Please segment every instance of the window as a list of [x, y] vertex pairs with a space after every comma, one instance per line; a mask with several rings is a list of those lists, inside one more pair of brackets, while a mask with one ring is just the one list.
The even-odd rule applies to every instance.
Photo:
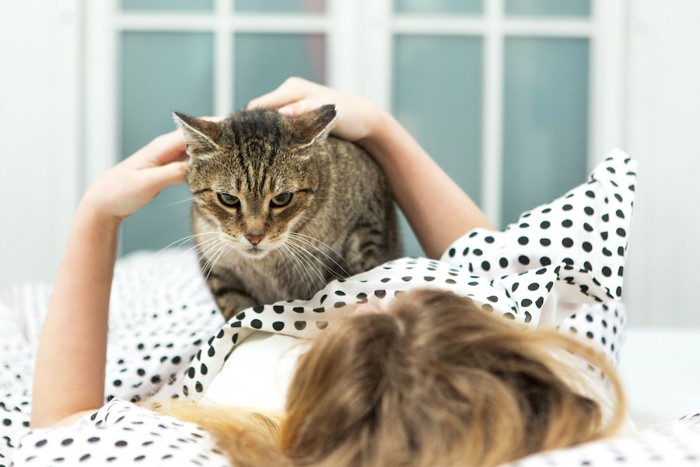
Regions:
[[[90, 178], [158, 134], [175, 128], [169, 113], [174, 110], [197, 115], [224, 114], [244, 107], [248, 100], [279, 85], [286, 76], [297, 75], [364, 95], [390, 110], [501, 228], [515, 220], [519, 212], [554, 198], [583, 180], [589, 168], [604, 156], [604, 152], [621, 141], [621, 64], [615, 60], [621, 44], [619, 3], [600, 0], [108, 0], [89, 3], [87, 131], [87, 153], [100, 155], [88, 161], [87, 173]], [[189, 192], [183, 187], [169, 189], [157, 202], [127, 221], [124, 228], [123, 252], [144, 248], [160, 249], [189, 235]], [[420, 249], [404, 222], [407, 255], [420, 255]]]

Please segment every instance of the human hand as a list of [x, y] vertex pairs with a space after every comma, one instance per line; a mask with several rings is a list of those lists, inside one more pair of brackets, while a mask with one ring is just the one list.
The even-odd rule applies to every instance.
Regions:
[[157, 137], [145, 146], [112, 168], [90, 186], [83, 198], [81, 204], [88, 207], [105, 221], [113, 221], [117, 224], [130, 215], [137, 211], [157, 196], [162, 190], [168, 186], [184, 182], [186, 177], [185, 142], [182, 133], [178, 130]]
[[296, 77], [291, 77], [274, 90], [249, 102], [247, 108], [266, 108], [277, 109], [281, 114], [292, 117], [299, 116], [326, 104], [334, 104], [339, 117], [337, 122], [331, 133], [343, 139], [350, 141], [360, 141], [372, 137], [381, 123], [381, 119], [387, 114], [380, 107], [365, 99]]

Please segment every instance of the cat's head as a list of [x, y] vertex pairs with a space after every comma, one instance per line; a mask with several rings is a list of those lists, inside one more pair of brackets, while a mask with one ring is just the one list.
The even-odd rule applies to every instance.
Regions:
[[218, 232], [218, 238], [239, 253], [252, 258], [260, 258], [284, 244], [296, 225], [308, 221], [316, 192], [319, 188], [319, 175], [316, 160], [337, 116], [334, 105], [326, 105], [300, 117], [288, 118], [273, 110], [256, 109], [237, 112], [220, 122], [214, 122], [177, 113], [173, 114], [184, 135], [190, 160], [187, 178], [193, 197], [195, 216], [199, 231]]

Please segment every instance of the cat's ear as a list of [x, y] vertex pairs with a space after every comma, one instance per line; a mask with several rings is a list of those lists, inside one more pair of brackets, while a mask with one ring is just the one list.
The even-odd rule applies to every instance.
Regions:
[[195, 157], [214, 152], [220, 149], [216, 141], [220, 138], [221, 130], [219, 124], [206, 120], [193, 117], [177, 112], [173, 112], [173, 117], [178, 127], [182, 130], [187, 147], [187, 152], [190, 156]]
[[292, 118], [289, 120], [293, 127], [293, 140], [296, 145], [302, 148], [307, 147], [322, 141], [326, 138], [334, 126], [338, 117], [335, 105], [324, 105], [312, 111], [297, 117]]

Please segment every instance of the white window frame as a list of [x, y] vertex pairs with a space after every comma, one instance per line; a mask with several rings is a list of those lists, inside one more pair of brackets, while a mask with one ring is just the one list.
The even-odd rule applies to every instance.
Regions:
[[215, 14], [156, 12], [118, 12], [118, 0], [86, 1], [86, 64], [85, 115], [86, 185], [118, 160], [118, 34], [128, 30], [153, 31], [207, 31], [215, 35], [214, 110], [220, 115], [232, 112], [234, 32], [288, 33], [292, 32], [321, 33], [326, 36], [327, 81], [332, 86], [365, 96], [385, 108], [391, 108], [392, 64], [392, 45], [395, 34], [471, 36], [482, 37], [484, 50], [482, 119], [483, 125], [481, 209], [496, 223], [501, 217], [504, 68], [504, 42], [507, 37], [569, 37], [590, 39], [588, 166], [592, 169], [613, 147], [625, 147], [624, 83], [625, 75], [625, 16], [629, 7], [626, 0], [592, 0], [591, 18], [527, 17], [523, 18], [505, 17], [503, 0], [484, 0], [484, 15], [457, 17], [450, 15], [400, 15], [393, 13], [393, 0], [327, 0], [327, 13], [283, 14], [232, 14], [234, 0], [214, 0]]

